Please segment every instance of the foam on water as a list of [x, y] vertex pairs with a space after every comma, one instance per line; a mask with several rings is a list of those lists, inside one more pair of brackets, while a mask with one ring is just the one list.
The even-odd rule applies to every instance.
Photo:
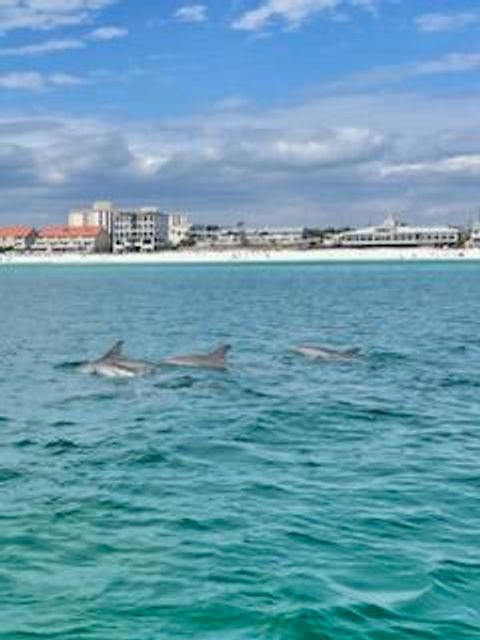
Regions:
[[[367, 265], [185, 267], [25, 267], [0, 270], [0, 367], [0, 639], [123, 640], [161, 638], [396, 640], [407, 638], [450, 640], [480, 638], [480, 442], [479, 359], [480, 266], [469, 264], [388, 264]], [[170, 353], [199, 352], [226, 341], [234, 346], [229, 372], [160, 371], [151, 377], [119, 382], [81, 375], [60, 365], [100, 355], [117, 338], [125, 339], [130, 354], [153, 362]], [[362, 347], [362, 357], [352, 362], [317, 363], [289, 354], [289, 346], [304, 343]]]

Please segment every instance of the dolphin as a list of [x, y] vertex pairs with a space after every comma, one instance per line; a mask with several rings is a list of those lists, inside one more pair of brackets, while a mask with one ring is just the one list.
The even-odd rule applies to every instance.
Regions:
[[129, 378], [143, 376], [150, 374], [154, 371], [156, 365], [144, 361], [131, 359], [123, 355], [123, 341], [118, 341], [101, 357], [96, 360], [84, 362], [78, 365], [78, 369], [83, 373], [102, 376], [112, 378]]
[[231, 348], [231, 345], [222, 345], [210, 352], [202, 354], [191, 354], [174, 356], [163, 359], [160, 363], [161, 365], [211, 369], [224, 370], [227, 368], [227, 355]]
[[359, 348], [339, 349], [335, 349], [318, 345], [307, 345], [294, 346], [291, 350], [295, 353], [319, 361], [343, 361], [350, 360], [360, 355], [361, 352]]

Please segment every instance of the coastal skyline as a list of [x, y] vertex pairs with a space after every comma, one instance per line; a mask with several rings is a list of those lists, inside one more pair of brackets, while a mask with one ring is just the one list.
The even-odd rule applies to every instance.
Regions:
[[61, 221], [70, 208], [106, 197], [129, 205], [145, 201], [188, 212], [193, 220], [231, 224], [239, 220], [258, 225], [358, 225], [368, 221], [378, 222], [391, 210], [412, 221], [462, 223], [475, 216], [480, 205], [479, 70], [480, 7], [473, 1], [417, 2], [386, 0], [235, 0], [231, 2], [142, 2], [140, 7], [131, 0], [79, 0], [64, 2], [4, 0], [0, 9], [0, 191], [3, 203], [0, 222], [41, 225]]

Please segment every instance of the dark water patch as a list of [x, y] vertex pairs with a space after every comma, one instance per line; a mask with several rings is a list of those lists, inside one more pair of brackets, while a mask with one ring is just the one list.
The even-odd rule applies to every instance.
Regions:
[[92, 393], [75, 395], [68, 397], [56, 402], [54, 406], [59, 408], [68, 407], [71, 405], [80, 404], [90, 404], [95, 405], [99, 403], [105, 403], [114, 400], [118, 398], [117, 394], [104, 392], [96, 392]]
[[129, 464], [136, 466], [149, 466], [153, 465], [163, 464], [169, 461], [168, 457], [165, 453], [155, 449], [151, 449], [141, 453], [136, 453], [132, 454], [129, 458]]
[[32, 439], [28, 438], [23, 438], [13, 444], [20, 449], [27, 448], [34, 446], [38, 444], [38, 442]]
[[60, 455], [72, 452], [73, 451], [80, 450], [81, 448], [79, 445], [72, 441], [67, 439], [57, 439], [49, 442], [45, 444], [45, 449], [55, 455]]
[[470, 376], [458, 375], [451, 374], [439, 381], [439, 385], [443, 388], [453, 388], [457, 387], [464, 388], [480, 388], [480, 379], [474, 373]]
[[74, 421], [64, 420], [56, 420], [58, 421], [54, 421], [51, 425], [53, 428], [57, 428], [61, 429], [62, 428], [74, 427], [78, 424]]
[[12, 420], [9, 417], [0, 415], [0, 425], [2, 424], [6, 424], [10, 422]]
[[66, 362], [54, 365], [53, 369], [58, 370], [71, 371], [78, 370], [78, 368], [85, 362], [79, 361], [69, 361], [71, 362]]
[[17, 480], [22, 477], [22, 473], [18, 470], [4, 467], [0, 467], [0, 483], [5, 483]]
[[188, 389], [192, 387], [200, 381], [196, 378], [188, 375], [183, 375], [178, 377], [162, 380], [160, 382], [156, 382], [153, 386], [157, 389], [173, 390], [182, 389]]

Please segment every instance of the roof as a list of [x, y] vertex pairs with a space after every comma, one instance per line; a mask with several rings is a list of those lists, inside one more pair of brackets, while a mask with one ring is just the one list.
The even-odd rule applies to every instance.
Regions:
[[10, 226], [6, 227], [0, 227], [0, 238], [27, 238], [30, 234], [34, 233], [34, 229], [30, 227], [18, 226]]
[[80, 238], [89, 237], [94, 238], [98, 236], [98, 234], [104, 231], [103, 227], [95, 226], [80, 226], [76, 227], [62, 226], [49, 226], [51, 227], [46, 227], [40, 230], [39, 234], [41, 238]]

